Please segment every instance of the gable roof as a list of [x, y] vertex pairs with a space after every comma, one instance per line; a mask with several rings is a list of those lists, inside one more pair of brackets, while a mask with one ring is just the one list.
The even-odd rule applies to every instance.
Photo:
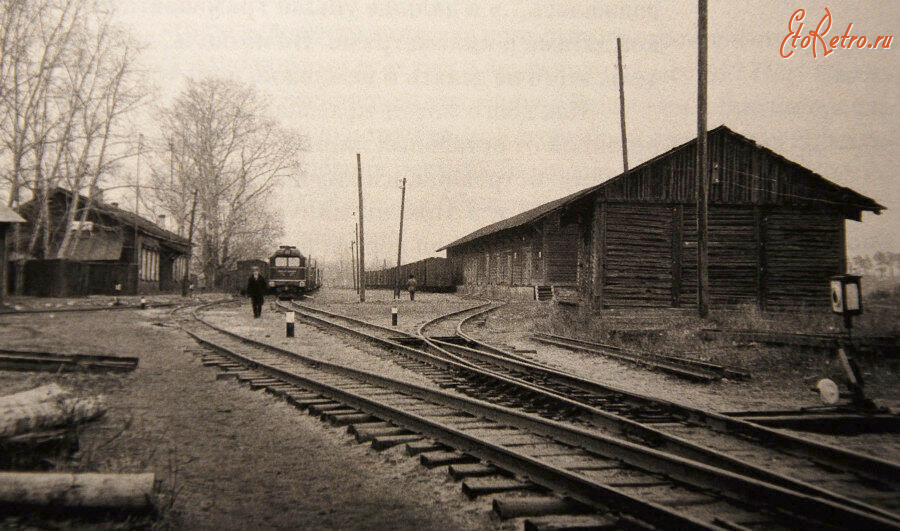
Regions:
[[[646, 161], [618, 175], [599, 184], [587, 188], [486, 226], [439, 248], [437, 252], [482, 238], [502, 231], [519, 227], [532, 223], [595, 192], [602, 192], [620, 183], [629, 176], [636, 174], [674, 153], [695, 145], [697, 138], [692, 139]], [[866, 210], [879, 214], [885, 207], [849, 188], [842, 187], [798, 164], [793, 162], [748, 138], [733, 131], [723, 124], [715, 129], [708, 131], [708, 135], [728, 134], [763, 151], [766, 155], [803, 171], [816, 180], [819, 185], [829, 190], [830, 195], [840, 199], [842, 204], [848, 204], [859, 210]]]
[[9, 207], [5, 205], [0, 204], [0, 223], [23, 223], [26, 221], [19, 214]]
[[438, 249], [436, 252], [478, 239], [497, 232], [518, 227], [532, 223], [560, 208], [577, 200], [597, 190], [604, 185], [600, 184], [579, 191], [559, 199], [544, 204], [506, 219], [499, 221], [481, 228], [461, 238]]
[[[94, 199], [91, 203], [91, 210], [100, 214], [108, 216], [126, 227], [137, 227], [138, 231], [163, 241], [186, 248], [190, 245], [188, 239], [165, 229], [154, 223], [142, 217], [113, 205]], [[65, 196], [67, 202], [72, 200], [75, 192], [61, 187], [56, 187], [50, 192], [51, 196], [57, 194]], [[88, 198], [79, 193], [77, 198], [81, 209], [87, 204]], [[22, 206], [20, 210], [34, 201], [32, 200]]]

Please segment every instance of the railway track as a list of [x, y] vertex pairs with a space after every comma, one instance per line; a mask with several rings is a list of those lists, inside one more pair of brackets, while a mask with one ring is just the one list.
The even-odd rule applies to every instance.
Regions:
[[[453, 388], [470, 396], [522, 409], [552, 419], [587, 425], [644, 445], [844, 504], [897, 521], [897, 510], [900, 506], [900, 467], [895, 463], [840, 449], [732, 418], [633, 393], [581, 378], [477, 341], [461, 332], [463, 323], [495, 309], [495, 305], [482, 305], [457, 312], [421, 325], [417, 336], [314, 308], [294, 304], [292, 308], [320, 325], [338, 328], [403, 356], [398, 363], [414, 370], [444, 370], [428, 375], [439, 385]], [[457, 337], [449, 342], [449, 330], [457, 331]]]
[[[385, 446], [424, 437], [453, 448], [456, 452], [432, 451], [421, 458], [431, 464], [470, 462], [477, 457], [485, 465], [459, 469], [461, 475], [472, 474], [463, 487], [472, 495], [542, 488], [565, 496], [614, 519], [624, 513], [635, 519], [627, 522], [668, 529], [737, 529], [750, 528], [787, 529], [816, 527], [835, 528], [862, 526], [868, 529], [898, 529], [895, 521], [851, 507], [780, 487], [627, 441], [480, 400], [318, 360], [235, 334], [200, 318], [196, 311], [180, 318], [182, 327], [201, 343], [218, 353], [205, 355], [204, 364], [221, 366], [230, 374], [328, 416], [335, 424], [348, 425], [358, 434], [371, 434]], [[503, 471], [513, 477], [473, 478]], [[439, 450], [439, 446], [426, 444], [425, 450]]]
[[676, 356], [660, 354], [634, 352], [617, 346], [546, 333], [536, 333], [531, 336], [535, 341], [571, 350], [593, 353], [644, 366], [694, 381], [707, 382], [728, 378], [739, 380], [745, 380], [750, 378], [748, 373], [724, 366]]

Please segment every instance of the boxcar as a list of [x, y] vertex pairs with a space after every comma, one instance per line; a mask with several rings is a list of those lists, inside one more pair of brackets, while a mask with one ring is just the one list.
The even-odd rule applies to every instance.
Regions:
[[397, 275], [398, 267], [366, 272], [366, 285], [375, 288], [393, 289], [398, 277], [401, 289], [405, 289], [407, 280], [411, 274], [415, 276], [419, 290], [424, 291], [444, 292], [455, 290], [457, 278], [453, 264], [445, 258], [431, 257], [418, 261], [401, 265], [399, 269], [399, 278]]

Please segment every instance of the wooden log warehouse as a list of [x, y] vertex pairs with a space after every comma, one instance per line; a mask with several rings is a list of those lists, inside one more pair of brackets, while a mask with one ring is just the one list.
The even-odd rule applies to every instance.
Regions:
[[[548, 298], [573, 298], [597, 308], [637, 306], [658, 307], [694, 306], [697, 302], [697, 234], [695, 191], [696, 142], [695, 138], [609, 180], [480, 229], [441, 248], [462, 269], [462, 288]], [[853, 190], [837, 185], [722, 125], [708, 133], [709, 165], [709, 269], [711, 305], [720, 307], [752, 302], [763, 309], [825, 309], [829, 303], [828, 277], [846, 271], [845, 220], [860, 221], [863, 210], [879, 214], [885, 207]]]

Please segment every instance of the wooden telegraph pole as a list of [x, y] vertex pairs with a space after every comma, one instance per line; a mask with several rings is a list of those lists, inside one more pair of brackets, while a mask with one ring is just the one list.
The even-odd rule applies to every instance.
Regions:
[[140, 292], [141, 268], [140, 245], [138, 235], [138, 219], [140, 216], [139, 210], [140, 200], [140, 190], [141, 182], [140, 171], [143, 142], [143, 135], [139, 133], [139, 138], [136, 168], [135, 208], [135, 215], [133, 235], [133, 254], [136, 267], [135, 290], [134, 294]]
[[365, 302], [365, 278], [364, 227], [363, 204], [362, 178], [361, 171], [361, 160], [359, 152], [357, 155], [358, 177], [359, 216], [359, 242], [358, 246], [359, 260], [358, 270], [359, 272], [359, 294], [360, 302]]
[[619, 85], [620, 107], [621, 135], [622, 137], [622, 143], [623, 163], [624, 171], [628, 171], [627, 143], [626, 136], [625, 109], [623, 70], [621, 44], [621, 39], [617, 37], [617, 49], [618, 65]]
[[399, 300], [400, 292], [400, 284], [401, 280], [400, 276], [401, 256], [402, 246], [403, 226], [405, 199], [406, 178], [402, 178], [402, 182], [401, 203], [399, 233], [398, 242], [397, 266], [395, 273], [395, 279], [394, 298]]
[[698, 309], [700, 317], [707, 317], [709, 309], [708, 248], [708, 164], [707, 141], [707, 0], [698, 0], [698, 130], [696, 171], [697, 221], [698, 243], [697, 248], [698, 286]]
[[357, 260], [355, 248], [356, 241], [352, 239], [350, 243], [351, 257], [351, 266], [352, 284], [352, 288], [356, 291], [358, 291], [357, 281], [358, 279], [356, 269]]

